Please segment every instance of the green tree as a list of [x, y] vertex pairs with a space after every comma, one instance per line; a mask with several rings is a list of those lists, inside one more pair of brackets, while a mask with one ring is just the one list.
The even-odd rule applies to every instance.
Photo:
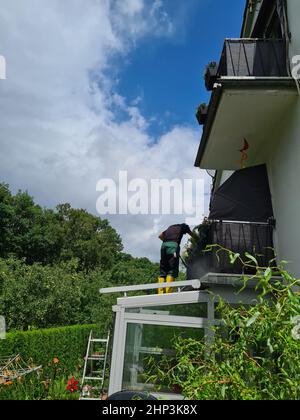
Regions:
[[29, 265], [38, 262], [46, 265], [78, 259], [78, 269], [86, 271], [92, 270], [98, 267], [102, 269], [108, 269], [112, 267], [123, 248], [121, 238], [113, 228], [109, 225], [108, 221], [95, 216], [82, 209], [74, 209], [68, 204], [59, 205], [56, 210], [45, 209], [35, 204], [33, 199], [28, 193], [19, 191], [15, 196], [11, 194], [6, 184], [0, 184], [0, 257], [5, 258], [12, 255], [19, 259], [24, 258]]
[[117, 233], [109, 224], [107, 220], [102, 220], [98, 217], [91, 215], [87, 211], [80, 209], [72, 209], [69, 204], [65, 204], [57, 206], [57, 214], [61, 227], [62, 241], [61, 260], [69, 260], [75, 258], [79, 260], [80, 269], [87, 271], [99, 267], [103, 269], [108, 269], [112, 267], [123, 247], [121, 239]]
[[[5, 316], [8, 329], [28, 330], [30, 328], [47, 328], [55, 326], [62, 326], [91, 323], [101, 304], [100, 288], [109, 286], [106, 275], [99, 270], [88, 274], [78, 272], [76, 260], [55, 266], [43, 266], [39, 264], [28, 265], [23, 261], [11, 259], [0, 260], [0, 313]], [[111, 317], [111, 306], [104, 305], [107, 317]], [[100, 321], [100, 315], [96, 319]]]
[[[80, 324], [98, 323], [107, 329], [112, 327], [113, 314], [112, 307], [116, 302], [118, 295], [100, 295], [99, 289], [109, 287], [113, 285], [130, 285], [141, 282], [152, 282], [152, 278], [148, 276], [151, 271], [155, 273], [157, 266], [149, 261], [130, 257], [123, 267], [121, 261], [117, 265], [122, 274], [122, 278], [116, 278], [117, 270], [103, 270], [99, 268], [88, 272], [78, 270], [78, 259], [54, 265], [26, 264], [24, 260], [17, 260], [13, 258], [0, 259], [0, 314], [5, 316], [8, 329], [28, 330], [30, 328], [44, 328]], [[123, 283], [116, 283], [121, 279]], [[148, 271], [142, 269], [146, 266]]]
[[14, 255], [18, 258], [25, 258], [28, 263], [39, 262], [46, 264], [58, 259], [60, 251], [60, 247], [59, 226], [57, 217], [53, 211], [42, 208], [34, 203], [33, 199], [25, 192], [20, 191], [14, 196], [10, 193], [9, 188], [6, 184], [0, 184], [0, 257], [7, 258], [10, 254]]
[[13, 206], [13, 218], [11, 228], [12, 235], [11, 240], [11, 248], [10, 252], [19, 258], [25, 258], [28, 264], [32, 264], [35, 262], [40, 262], [44, 264], [48, 264], [58, 260], [61, 252], [61, 239], [59, 223], [56, 215], [53, 210], [44, 209], [34, 203], [33, 199], [26, 193], [18, 192], [13, 198], [12, 202]]
[[144, 284], [149, 283], [153, 283], [157, 282], [157, 278], [159, 274], [159, 265], [155, 263], [152, 263], [149, 259], [145, 258], [135, 258], [130, 255], [124, 253], [119, 256], [118, 260], [114, 265], [110, 271], [110, 280], [111, 284], [120, 285]]
[[82, 209], [74, 209], [68, 204], [60, 204], [55, 210], [45, 209], [35, 204], [33, 199], [28, 193], [19, 191], [16, 195], [12, 195], [7, 184], [0, 184], [0, 313], [4, 315], [9, 329], [19, 329], [40, 328], [98, 322], [108, 327], [112, 325], [112, 313], [111, 308], [118, 296], [100, 296], [99, 289], [105, 287], [155, 282], [159, 271], [158, 266], [145, 258], [138, 259], [122, 252], [123, 248], [121, 238], [107, 221], [93, 215]]
[[10, 245], [12, 238], [11, 226], [12, 224], [13, 215], [12, 196], [9, 190], [9, 186], [6, 184], [0, 184], [0, 256], [6, 256], [10, 249]]

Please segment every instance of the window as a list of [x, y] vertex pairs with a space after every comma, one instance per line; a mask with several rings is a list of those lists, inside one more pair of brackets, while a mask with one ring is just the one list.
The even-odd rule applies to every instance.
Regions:
[[282, 39], [283, 37], [280, 19], [277, 10], [274, 10], [267, 25], [264, 38], [265, 37], [266, 38], [278, 39]]
[[172, 357], [176, 364], [174, 343], [176, 339], [180, 337], [185, 338], [204, 339], [204, 329], [180, 327], [175, 326], [157, 325], [134, 323], [129, 323], [127, 327], [125, 353], [122, 389], [134, 391], [143, 391], [148, 390], [151, 392], [155, 391], [168, 392], [174, 392], [174, 389], [170, 389], [167, 383], [158, 385], [149, 382], [149, 378], [153, 372], [154, 367], [164, 356], [168, 358], [168, 362], [172, 361]]
[[277, 5], [275, 0], [264, 0], [258, 15], [251, 37], [256, 38], [262, 38], [283, 39], [284, 35], [282, 32], [281, 19], [278, 12]]

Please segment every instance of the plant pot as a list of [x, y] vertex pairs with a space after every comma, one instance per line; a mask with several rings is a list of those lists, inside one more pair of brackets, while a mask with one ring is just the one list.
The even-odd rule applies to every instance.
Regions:
[[205, 74], [205, 84], [206, 88], [208, 91], [212, 91], [215, 83], [217, 82], [218, 74], [218, 69], [217, 65], [211, 65], [207, 66]]
[[198, 121], [199, 125], [204, 125], [206, 121], [208, 111], [208, 107], [206, 106], [200, 106], [197, 111], [196, 116], [196, 117]]

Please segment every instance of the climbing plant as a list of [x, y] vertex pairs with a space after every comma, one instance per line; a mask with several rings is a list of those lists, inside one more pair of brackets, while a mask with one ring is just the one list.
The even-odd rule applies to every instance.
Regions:
[[[300, 399], [300, 281], [292, 277], [285, 268], [284, 262], [275, 269], [270, 267], [259, 267], [255, 258], [248, 253], [243, 261], [240, 255], [228, 251], [232, 263], [238, 259], [247, 265], [251, 265], [256, 269], [257, 291], [259, 291], [258, 303], [254, 306], [233, 308], [221, 301], [218, 310], [222, 323], [214, 327], [214, 341], [209, 347], [202, 341], [191, 339], [186, 340], [180, 339], [175, 343], [176, 355], [176, 363], [169, 361], [166, 357], [156, 368], [155, 375], [150, 379], [159, 382], [168, 378], [170, 389], [176, 386], [187, 399], [204, 400], [295, 400]], [[244, 288], [250, 279], [244, 278]]]

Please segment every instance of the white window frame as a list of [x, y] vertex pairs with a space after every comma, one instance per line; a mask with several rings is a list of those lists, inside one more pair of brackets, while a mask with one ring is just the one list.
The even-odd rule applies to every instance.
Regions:
[[[204, 329], [207, 336], [209, 336], [210, 324], [213, 320], [209, 318], [214, 312], [214, 306], [210, 294], [202, 291], [203, 292], [187, 292], [161, 295], [141, 296], [125, 298], [118, 298], [118, 304], [112, 308], [116, 314], [111, 365], [111, 371], [109, 387], [109, 396], [122, 390], [127, 327], [128, 323], [139, 324], [148, 324], [161, 326], [180, 327]], [[184, 317], [180, 316], [169, 315], [125, 312], [127, 308], [133, 308], [162, 307], [172, 305], [192, 304], [195, 303], [208, 303], [208, 318]], [[209, 309], [210, 305], [213, 310]]]
[[[254, 300], [253, 291], [246, 290], [241, 294], [236, 293], [232, 290], [229, 292], [226, 287], [218, 290], [217, 288], [211, 293], [205, 290], [157, 295], [139, 296], [119, 298], [116, 306], [112, 307], [116, 314], [113, 343], [113, 349], [111, 361], [109, 391], [109, 396], [122, 390], [126, 340], [127, 326], [129, 323], [138, 324], [145, 324], [180, 327], [205, 329], [205, 339], [208, 344], [212, 342], [214, 337], [214, 332], [212, 326], [220, 323], [220, 320], [215, 319], [215, 305], [219, 300], [220, 295], [229, 303], [236, 303], [253, 304]], [[207, 318], [187, 317], [163, 314], [159, 313], [155, 314], [126, 312], [126, 309], [145, 308], [155, 307], [163, 309], [164, 306], [190, 304], [207, 303]]]

